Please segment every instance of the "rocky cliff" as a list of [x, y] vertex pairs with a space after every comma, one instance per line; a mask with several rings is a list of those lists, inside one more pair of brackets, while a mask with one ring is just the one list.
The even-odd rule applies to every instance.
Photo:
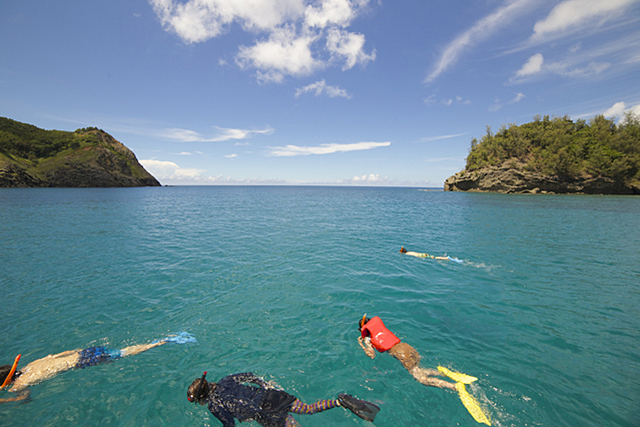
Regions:
[[563, 179], [505, 165], [499, 167], [487, 167], [472, 171], [464, 170], [448, 178], [445, 182], [444, 187], [445, 191], [467, 191], [484, 192], [544, 194], [553, 193], [600, 194], [640, 194], [640, 185], [630, 185], [605, 177], [579, 177]]
[[159, 182], [141, 166], [133, 153], [121, 143], [105, 132], [94, 128], [79, 130], [75, 132], [48, 131], [3, 118], [0, 122], [0, 187], [119, 187], [160, 186]]

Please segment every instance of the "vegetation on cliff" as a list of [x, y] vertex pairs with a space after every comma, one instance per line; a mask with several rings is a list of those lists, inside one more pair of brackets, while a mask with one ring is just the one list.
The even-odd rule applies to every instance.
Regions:
[[484, 168], [508, 165], [512, 168], [542, 174], [567, 180], [579, 178], [600, 177], [607, 178], [629, 185], [637, 185], [640, 181], [640, 118], [628, 112], [618, 124], [600, 115], [586, 121], [581, 119], [574, 122], [566, 116], [561, 118], [535, 117], [533, 122], [521, 125], [502, 126], [498, 132], [494, 133], [487, 126], [487, 133], [480, 140], [472, 139], [465, 171], [474, 171]]
[[94, 128], [79, 129], [74, 132], [41, 129], [35, 126], [0, 117], [0, 187], [109, 187], [154, 186], [161, 185], [138, 162], [135, 156], [128, 148], [100, 129]]

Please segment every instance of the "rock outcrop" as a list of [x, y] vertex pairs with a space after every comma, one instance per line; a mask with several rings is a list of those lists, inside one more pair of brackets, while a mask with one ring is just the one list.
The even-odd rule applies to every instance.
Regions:
[[444, 184], [444, 191], [465, 191], [511, 193], [521, 193], [530, 194], [543, 193], [610, 194], [640, 194], [640, 186], [630, 185], [604, 177], [585, 177], [565, 179], [540, 174], [504, 165], [500, 167], [489, 167], [471, 171], [464, 170], [448, 178]]

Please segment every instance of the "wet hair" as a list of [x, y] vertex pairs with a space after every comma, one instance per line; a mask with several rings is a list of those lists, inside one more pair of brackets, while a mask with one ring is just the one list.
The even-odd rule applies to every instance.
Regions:
[[207, 398], [212, 388], [216, 386], [216, 384], [207, 382], [205, 378], [196, 378], [191, 384], [188, 388], [187, 393], [187, 399], [191, 402], [198, 402], [202, 400]]
[[400, 252], [401, 253], [405, 253], [408, 251], [403, 247], [401, 247]]
[[[5, 381], [11, 370], [13, 366], [11, 365], [3, 365], [1, 366], [0, 367], [0, 386]], [[16, 370], [11, 380], [12, 383], [21, 373], [20, 371]]]

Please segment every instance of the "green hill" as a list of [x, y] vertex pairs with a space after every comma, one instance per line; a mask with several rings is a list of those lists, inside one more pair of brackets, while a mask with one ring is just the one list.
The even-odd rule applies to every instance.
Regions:
[[44, 130], [35, 126], [0, 117], [0, 187], [114, 187], [159, 186], [159, 182], [140, 165], [135, 156], [128, 148], [100, 129], [94, 128], [79, 129], [74, 132], [55, 130]]
[[[489, 127], [480, 141], [472, 139], [465, 170], [449, 178], [445, 183], [445, 190], [463, 190], [518, 192], [536, 191], [559, 192], [610, 193], [623, 194], [638, 193], [640, 189], [640, 119], [629, 112], [618, 124], [600, 115], [588, 121], [582, 120], [573, 121], [566, 116], [561, 118], [537, 117], [528, 124], [503, 126], [494, 134]], [[497, 174], [501, 174], [507, 182], [502, 189]]]

